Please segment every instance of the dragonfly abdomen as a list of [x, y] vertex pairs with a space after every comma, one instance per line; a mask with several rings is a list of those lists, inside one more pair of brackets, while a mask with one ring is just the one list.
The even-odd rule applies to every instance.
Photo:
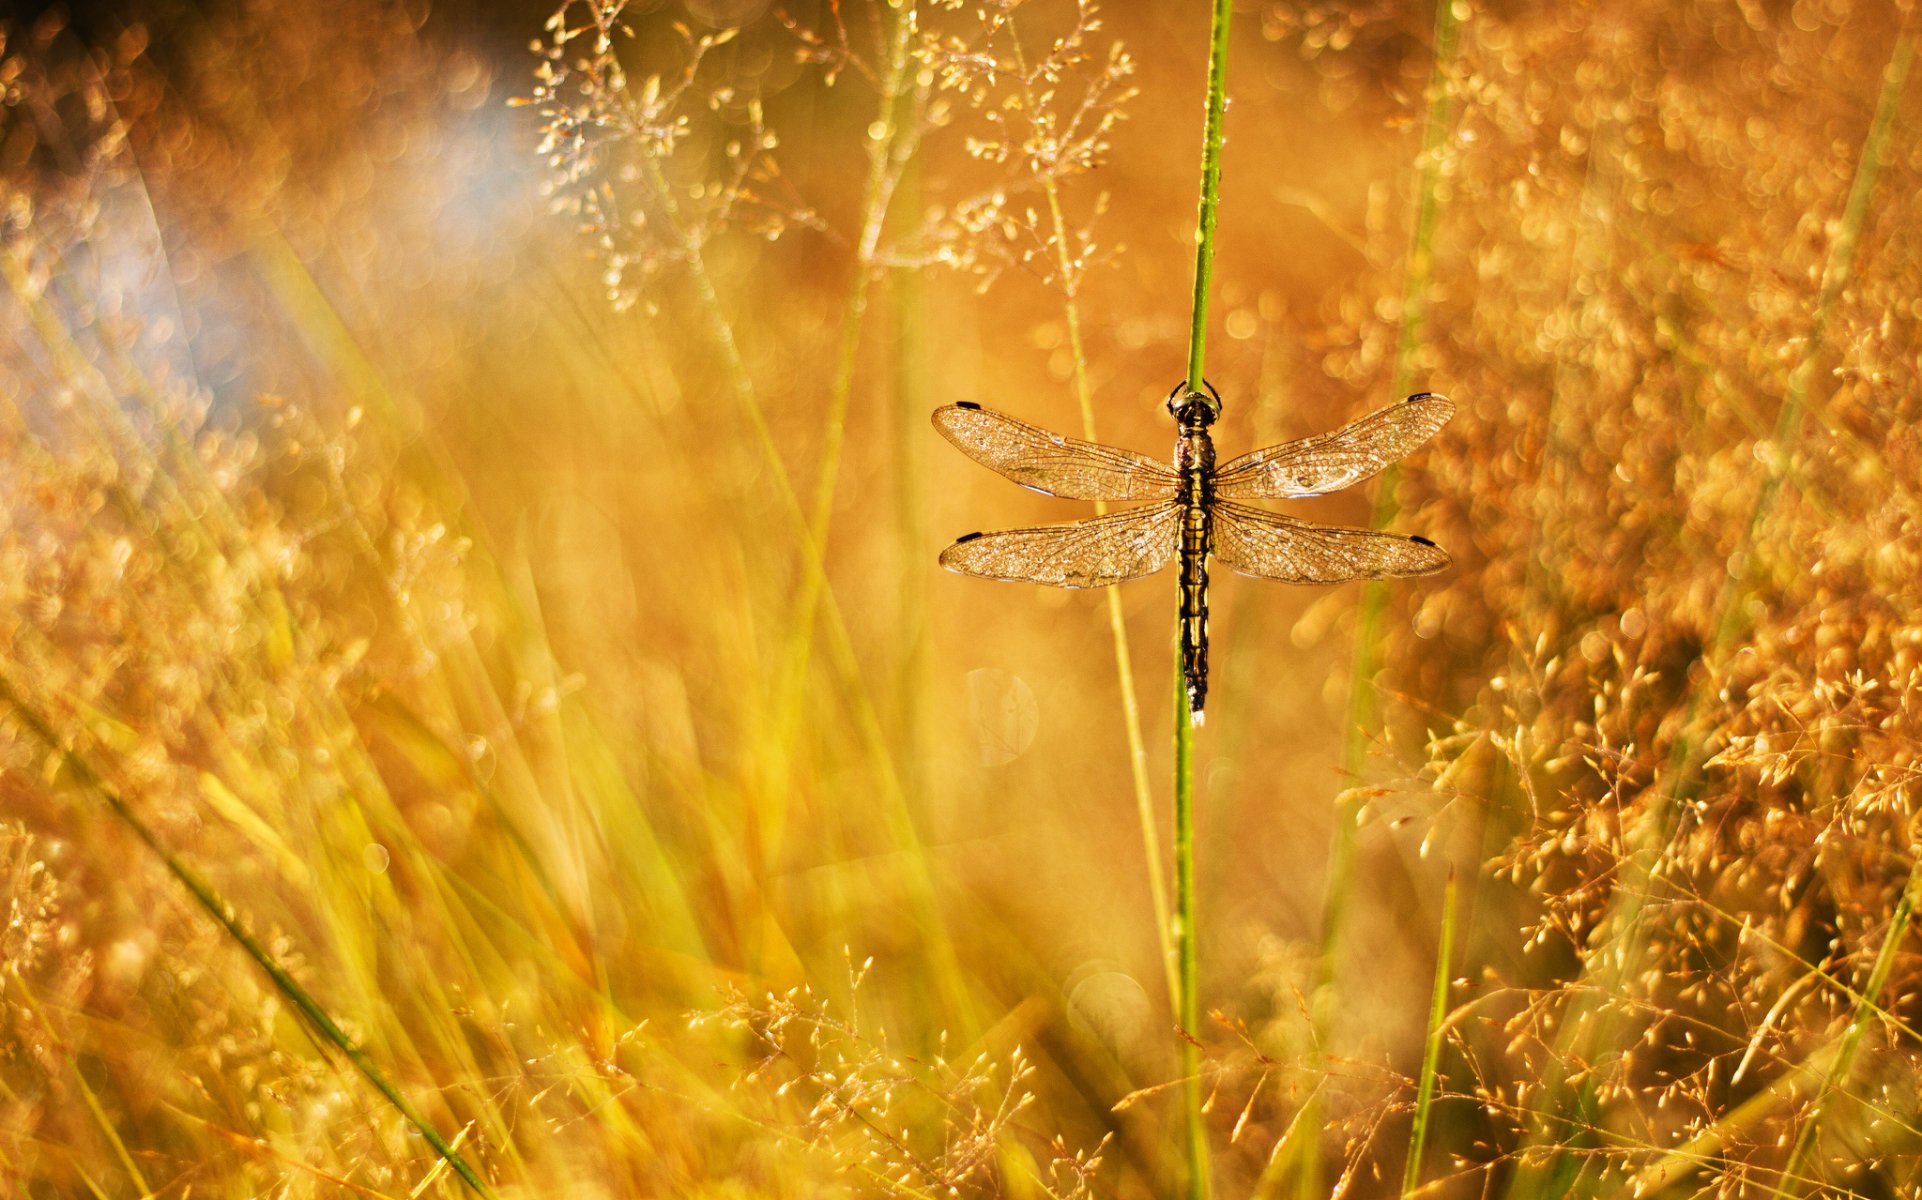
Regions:
[[1208, 582], [1207, 559], [1212, 523], [1210, 510], [1206, 506], [1194, 505], [1185, 510], [1181, 535], [1181, 590], [1179, 614], [1183, 671], [1191, 712], [1198, 724], [1204, 708], [1207, 689], [1208, 610], [1207, 597]]
[[1208, 584], [1207, 561], [1212, 540], [1214, 455], [1211, 440], [1203, 427], [1184, 428], [1176, 463], [1181, 475], [1180, 586], [1179, 621], [1182, 671], [1192, 720], [1199, 725], [1204, 709], [1207, 690], [1208, 612]]

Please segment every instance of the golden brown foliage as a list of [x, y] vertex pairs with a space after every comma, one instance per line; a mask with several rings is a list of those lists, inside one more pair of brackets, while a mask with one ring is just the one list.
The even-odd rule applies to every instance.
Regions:
[[[494, 54], [463, 21], [370, 4], [205, 10], [155, 1], [141, 24], [7, 26], [0, 61], [0, 668], [25, 710], [0, 718], [0, 1193], [139, 1195], [453, 1194], [458, 1186], [394, 1110], [313, 1039], [273, 987], [62, 756], [97, 770], [504, 1195], [1163, 1195], [1173, 1190], [1173, 1039], [1105, 627], [1093, 604], [936, 576], [938, 545], [1019, 503], [926, 446], [935, 403], [976, 397], [1069, 432], [1077, 366], [1100, 399], [1104, 440], [1150, 447], [1182, 346], [1203, 29], [1177, 6], [567, 3], [530, 60]], [[1400, 483], [1401, 519], [1455, 554], [1453, 574], [1393, 590], [1383, 677], [1347, 678], [1353, 593], [1222, 585], [1216, 709], [1201, 748], [1209, 1112], [1220, 1193], [1393, 1195], [1407, 1138], [1442, 866], [1457, 865], [1467, 898], [1422, 1195], [1912, 1195], [1922, 1184], [1916, 878], [1922, 651], [1922, 138], [1904, 8], [1807, 0], [1791, 4], [1458, 5], [1429, 235], [1410, 253], [1433, 12], [1395, 3], [1276, 5], [1236, 16], [1214, 358], [1227, 448], [1298, 435], [1377, 405], [1401, 368], [1462, 412]], [[1335, 792], [1363, 798], [1359, 882], [1326, 991], [1314, 942]], [[1333, 776], [1346, 690], [1390, 697], [1369, 779]], [[1136, 648], [1164, 643], [1172, 597], [1143, 583], [1123, 603]], [[1408, 362], [1400, 299], [1418, 253], [1432, 282]], [[1326, 1173], [1274, 1152], [1305, 1112]], [[1138, 652], [1145, 695], [1165, 691], [1161, 656]]]

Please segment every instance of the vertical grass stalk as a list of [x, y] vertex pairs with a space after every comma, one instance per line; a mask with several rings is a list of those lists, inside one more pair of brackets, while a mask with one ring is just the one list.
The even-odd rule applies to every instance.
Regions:
[[[1119, 586], [1109, 586], [1105, 591], [1139, 824], [1142, 832], [1153, 915], [1171, 1003], [1180, 1006], [1181, 985], [1176, 951], [1170, 928], [1170, 912], [1146, 760], [1146, 751]], [[1043, 180], [1064, 296], [1064, 306], [1084, 439], [1098, 442], [1094, 416], [1092, 390], [1082, 336], [1078, 300], [1078, 280], [1069, 251], [1068, 231], [1060, 201], [1058, 183], [1051, 175]], [[1093, 504], [1098, 515], [1108, 512], [1106, 502], [1097, 499]]]
[[[1336, 981], [1335, 957], [1353, 888], [1362, 794], [1356, 785], [1364, 769], [1369, 736], [1379, 717], [1374, 681], [1382, 665], [1380, 644], [1388, 594], [1384, 581], [1365, 582], [1360, 602], [1344, 732], [1343, 777], [1351, 786], [1337, 801], [1311, 996], [1323, 997]], [[1453, 115], [1453, 97], [1446, 80], [1458, 44], [1459, 20], [1452, 0], [1437, 0], [1433, 29], [1433, 48], [1417, 188], [1417, 206], [1406, 265], [1401, 318], [1391, 395], [1398, 398], [1409, 393], [1414, 374], [1414, 356], [1424, 327], [1433, 260], [1433, 243], [1439, 219], [1440, 154]], [[1299, 1193], [1304, 1197], [1321, 1195], [1319, 1121], [1313, 1112], [1295, 1126], [1303, 1141], [1286, 1155], [1298, 1164]], [[1398, 464], [1390, 464], [1381, 474], [1374, 514], [1376, 528], [1389, 524], [1397, 510]]]
[[1868, 979], [1856, 1001], [1850, 1021], [1841, 1038], [1834, 1060], [1804, 1120], [1782, 1174], [1782, 1187], [1795, 1187], [1814, 1146], [1825, 1112], [1835, 1092], [1846, 1089], [1858, 1053], [1871, 1022], [1881, 1014], [1880, 1001], [1900, 947], [1909, 928], [1918, 899], [1922, 899], [1922, 859], [1912, 869], [1897, 902]]
[[[1427, 293], [1431, 279], [1434, 235], [1439, 216], [1439, 153], [1452, 117], [1452, 98], [1445, 78], [1458, 38], [1458, 24], [1451, 0], [1441, 0], [1436, 9], [1428, 110], [1422, 144], [1417, 211], [1407, 263], [1401, 328], [1391, 395], [1398, 398], [1409, 392], [1414, 373], [1413, 359], [1425, 321]], [[1363, 772], [1369, 733], [1379, 718], [1374, 681], [1381, 666], [1380, 636], [1388, 594], [1385, 582], [1372, 580], [1363, 585], [1345, 731], [1343, 774], [1352, 784]], [[1333, 983], [1333, 953], [1340, 934], [1352, 885], [1361, 795], [1352, 789], [1339, 801], [1330, 857], [1319, 952], [1317, 986]], [[1376, 527], [1389, 523], [1397, 512], [1398, 465], [1392, 463], [1382, 472], [1374, 516]]]
[[[860, 736], [875, 765], [890, 805], [891, 825], [913, 850], [917, 876], [912, 882], [916, 905], [930, 934], [928, 944], [939, 993], [955, 1021], [971, 1029], [973, 1022], [966, 984], [949, 937], [935, 910], [932, 875], [917, 831], [906, 814], [906, 803], [885, 733], [854, 654], [852, 639], [832, 590], [826, 587], [824, 547], [814, 532], [771, 431], [763, 405], [706, 266], [702, 248], [681, 223], [667, 179], [658, 162], [650, 158], [645, 162], [646, 182], [662, 200], [674, 236], [685, 257], [684, 265], [699, 300], [700, 316], [777, 489], [782, 512], [800, 548], [805, 579], [815, 581], [818, 612], [825, 622], [830, 660], [846, 687]], [[788, 736], [779, 738], [780, 751], [786, 758]]]
[[1448, 1012], [1448, 998], [1458, 911], [1458, 887], [1455, 873], [1451, 869], [1445, 887], [1440, 934], [1423, 1059], [1418, 1082], [1416, 1106], [1401, 1192], [1404, 1198], [1411, 1196], [1418, 1186], [1437, 1081], [1440, 1055], [1445, 1033], [1444, 1023]]
[[[854, 272], [843, 317], [835, 370], [824, 424], [821, 459], [806, 527], [815, 546], [824, 550], [830, 527], [856, 367], [877, 255], [892, 193], [891, 169], [901, 128], [897, 110], [909, 77], [911, 39], [917, 18], [913, 0], [900, 0], [889, 40], [878, 105], [868, 144], [869, 164], [862, 192], [860, 233], [855, 249]], [[825, 571], [805, 573], [791, 633], [793, 640], [778, 716], [779, 744], [789, 755], [800, 717], [817, 613], [827, 585]]]
[[[1199, 1043], [1200, 1018], [1194, 866], [1193, 716], [1176, 649], [1174, 733], [1175, 745], [1174, 841], [1176, 885], [1175, 939], [1177, 948], [1178, 1018], [1182, 1032], [1183, 1097], [1189, 1162], [1188, 1193], [1191, 1198], [1209, 1195], [1207, 1146], [1202, 1108]], [[1207, 321], [1219, 198], [1230, 0], [1214, 0], [1211, 19], [1210, 56], [1186, 386], [1195, 391], [1203, 390]]]

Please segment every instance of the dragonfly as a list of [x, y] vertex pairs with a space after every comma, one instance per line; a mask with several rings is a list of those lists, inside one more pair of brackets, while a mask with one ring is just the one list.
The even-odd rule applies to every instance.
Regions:
[[1315, 497], [1365, 481], [1430, 440], [1454, 414], [1454, 404], [1444, 395], [1421, 392], [1325, 433], [1253, 451], [1218, 466], [1209, 430], [1223, 411], [1219, 393], [1204, 381], [1205, 393], [1182, 383], [1171, 392], [1166, 403], [1179, 428], [1172, 466], [1136, 452], [1063, 436], [967, 401], [941, 406], [931, 416], [937, 430], [971, 459], [1036, 492], [1066, 499], [1149, 503], [1072, 522], [966, 534], [940, 553], [940, 565], [952, 571], [985, 579], [1073, 588], [1102, 587], [1152, 575], [1178, 558], [1181, 668], [1192, 722], [1201, 724], [1207, 693], [1209, 559], [1215, 558], [1242, 575], [1299, 584], [1322, 584], [1433, 574], [1450, 565], [1448, 554], [1427, 538], [1377, 530], [1310, 524], [1240, 502]]

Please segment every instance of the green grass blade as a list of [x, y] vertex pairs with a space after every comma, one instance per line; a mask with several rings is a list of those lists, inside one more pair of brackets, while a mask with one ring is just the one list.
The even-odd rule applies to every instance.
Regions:
[[[1175, 679], [1175, 774], [1174, 847], [1176, 870], [1175, 932], [1179, 1002], [1178, 1019], [1185, 1038], [1182, 1049], [1183, 1099], [1189, 1158], [1188, 1196], [1205, 1197], [1210, 1193], [1198, 1041], [1200, 1014], [1198, 981], [1197, 928], [1194, 880], [1193, 721], [1177, 648]], [[1219, 200], [1223, 118], [1226, 101], [1225, 79], [1231, 0], [1216, 0], [1212, 7], [1208, 84], [1197, 229], [1197, 247], [1190, 329], [1187, 386], [1194, 390], [1203, 389], [1208, 308]]]
[[[842, 611], [826, 581], [825, 556], [774, 439], [759, 392], [747, 367], [698, 243], [687, 234], [671, 201], [672, 189], [659, 163], [650, 159], [645, 165], [647, 185], [662, 197], [698, 298], [698, 315], [721, 362], [737, 403], [747, 419], [761, 455], [777, 488], [781, 512], [801, 550], [804, 577], [816, 591], [818, 613], [826, 624], [829, 660], [841, 678], [853, 707], [856, 727], [880, 777], [888, 803], [890, 825], [911, 849], [916, 876], [911, 883], [924, 928], [930, 932], [928, 947], [939, 995], [955, 1023], [970, 1030], [975, 1025], [967, 988], [949, 933], [935, 910], [933, 881], [924, 846], [906, 810], [906, 801], [879, 716], [858, 665]], [[777, 780], [786, 770], [791, 751], [785, 730], [776, 740]]]
[[[1446, 81], [1460, 31], [1453, 4], [1443, 1], [1436, 9], [1428, 111], [1423, 136], [1417, 212], [1407, 264], [1402, 326], [1391, 393], [1396, 399], [1409, 391], [1414, 372], [1413, 357], [1425, 322], [1427, 294], [1431, 280], [1435, 229], [1439, 219], [1439, 150], [1452, 120], [1454, 101]], [[1381, 667], [1380, 635], [1388, 594], [1384, 581], [1369, 581], [1363, 586], [1345, 732], [1343, 774], [1353, 783], [1364, 770], [1369, 734], [1379, 717], [1373, 680]], [[1353, 879], [1360, 794], [1351, 790], [1338, 804], [1323, 916], [1318, 986], [1333, 982], [1332, 954], [1342, 930]], [[1376, 527], [1386, 524], [1397, 512], [1398, 468], [1393, 464], [1383, 471], [1374, 514]]]
[[[1324, 994], [1335, 982], [1335, 958], [1355, 883], [1358, 829], [1363, 797], [1355, 786], [1364, 771], [1370, 735], [1379, 720], [1375, 681], [1382, 664], [1380, 641], [1389, 592], [1383, 581], [1367, 581], [1361, 594], [1344, 732], [1343, 775], [1351, 787], [1337, 800], [1311, 997]], [[1432, 275], [1434, 237], [1440, 216], [1440, 150], [1453, 120], [1454, 97], [1447, 80], [1458, 42], [1460, 17], [1450, 0], [1440, 0], [1435, 9], [1432, 60], [1417, 187], [1417, 207], [1405, 273], [1402, 318], [1391, 396], [1408, 394], [1414, 374], [1413, 357], [1425, 324], [1426, 301]], [[1297, 1126], [1302, 1141], [1286, 1155], [1299, 1165], [1296, 1177], [1301, 1196], [1318, 1196], [1322, 1191], [1318, 1135], [1322, 1123], [1312, 1117]], [[1392, 463], [1381, 475], [1374, 515], [1376, 528], [1388, 524], [1397, 510], [1398, 467]]]
[[1178, 1003], [1177, 1014], [1181, 1033], [1182, 1105], [1189, 1164], [1188, 1194], [1192, 1200], [1209, 1196], [1208, 1161], [1200, 1069], [1199, 1023], [1200, 1016], [1194, 875], [1193, 726], [1186, 683], [1178, 662], [1175, 674], [1175, 768], [1174, 847], [1176, 883], [1176, 909], [1174, 931], [1177, 948]]
[[1783, 1172], [1784, 1184], [1800, 1178], [1833, 1095], [1847, 1086], [1858, 1053], [1870, 1025], [1880, 1014], [1879, 1000], [1893, 968], [1896, 955], [1908, 931], [1915, 906], [1922, 897], [1922, 859], [1913, 866], [1894, 909], [1868, 979], [1857, 1001], [1820, 1089], [1804, 1119]]
[[82, 759], [67, 747], [40, 714], [25, 702], [9, 678], [0, 673], [0, 699], [84, 787], [101, 797], [115, 814], [162, 862], [209, 916], [214, 918], [326, 1043], [331, 1044], [420, 1135], [473, 1193], [488, 1198], [493, 1194], [475, 1170], [432, 1125], [341, 1028], [319, 1002], [304, 990], [245, 926], [235, 909], [192, 869], [170, 852], [122, 796]]
[[1409, 1197], [1419, 1184], [1421, 1166], [1426, 1145], [1448, 1010], [1449, 987], [1458, 914], [1458, 884], [1452, 869], [1445, 885], [1441, 926], [1424, 1052], [1418, 1084], [1416, 1107], [1402, 1186], [1402, 1197]]
[[[1176, 953], [1170, 927], [1170, 910], [1147, 769], [1146, 750], [1130, 650], [1118, 586], [1104, 588], [1129, 751], [1131, 778], [1137, 805], [1137, 818], [1142, 833], [1151, 900], [1171, 1002], [1179, 1006], [1181, 990]], [[1081, 329], [1078, 290], [1069, 251], [1068, 232], [1055, 179], [1048, 176], [1045, 183], [1057, 262], [1065, 293], [1064, 307], [1084, 439], [1098, 442], [1090, 378]], [[1108, 512], [1107, 503], [1095, 501], [1097, 515]]]
[[1197, 250], [1191, 313], [1187, 382], [1190, 389], [1200, 390], [1204, 385], [1205, 347], [1219, 198], [1224, 117], [1226, 100], [1225, 81], [1228, 45], [1228, 21], [1232, 8], [1231, 0], [1214, 0], [1211, 23], [1210, 62], [1203, 149], [1201, 185], [1197, 224]]
[[[861, 199], [861, 231], [854, 257], [854, 272], [842, 318], [841, 336], [823, 429], [821, 463], [807, 519], [808, 534], [818, 551], [825, 547], [829, 534], [851, 399], [878, 248], [893, 192], [890, 185], [903, 125], [896, 111], [908, 87], [915, 13], [911, 4], [897, 11], [890, 34], [877, 114], [871, 129], [882, 131], [866, 143], [869, 161]], [[781, 745], [790, 747], [799, 725], [817, 614], [827, 584], [824, 570], [807, 572], [796, 607], [787, 673], [778, 717]]]

